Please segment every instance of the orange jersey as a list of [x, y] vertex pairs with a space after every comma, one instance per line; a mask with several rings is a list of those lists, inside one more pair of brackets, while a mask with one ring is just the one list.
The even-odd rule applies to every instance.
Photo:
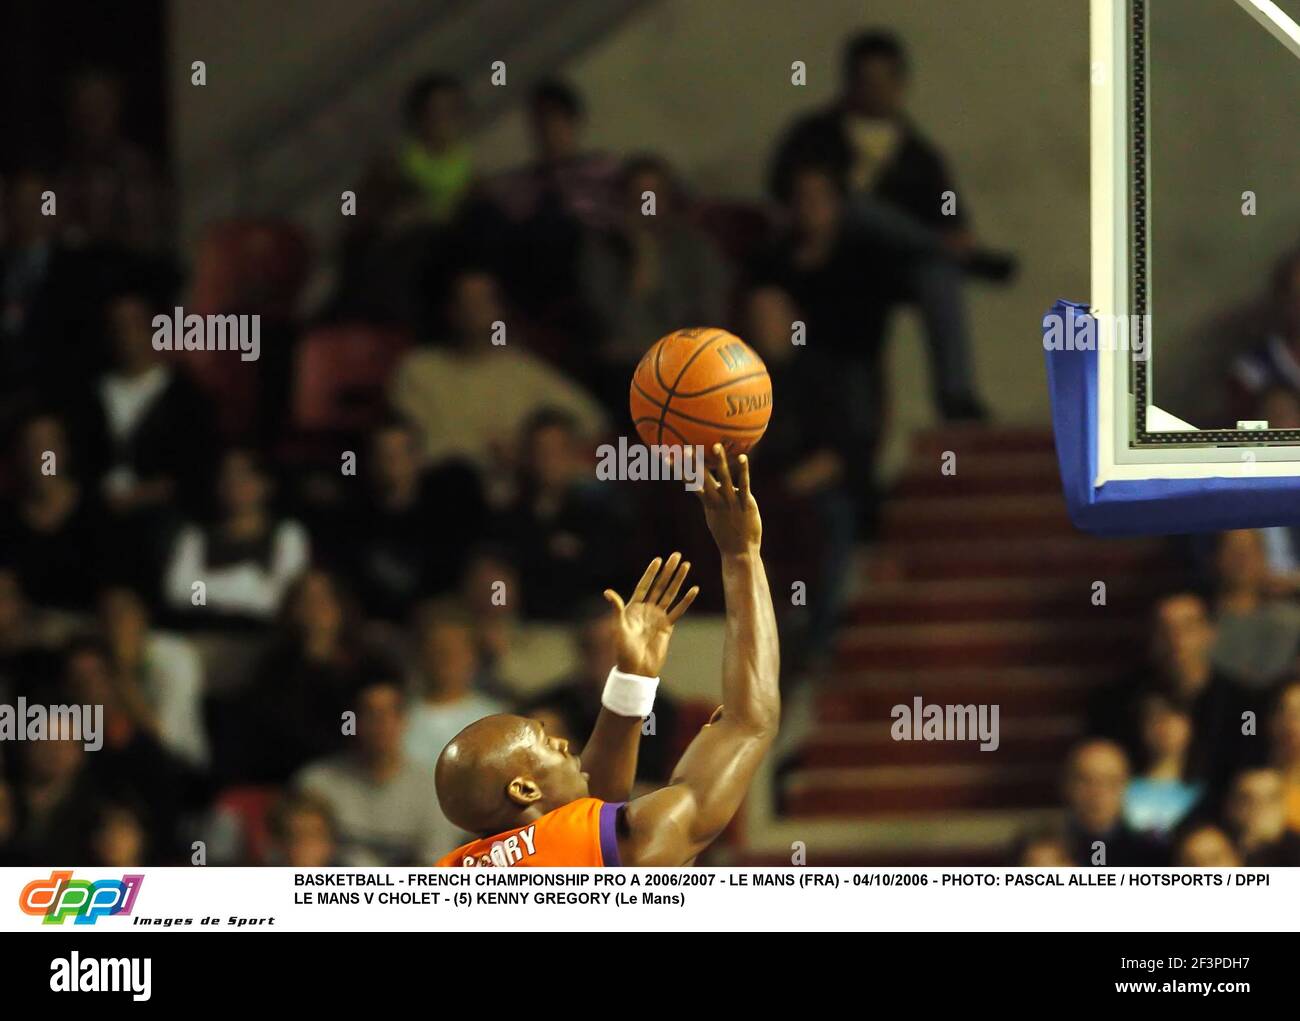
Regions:
[[610, 803], [589, 797], [579, 799], [552, 811], [527, 825], [467, 843], [439, 860], [438, 867], [508, 867], [512, 866], [551, 867], [599, 867], [620, 865], [617, 837], [618, 815], [625, 803]]

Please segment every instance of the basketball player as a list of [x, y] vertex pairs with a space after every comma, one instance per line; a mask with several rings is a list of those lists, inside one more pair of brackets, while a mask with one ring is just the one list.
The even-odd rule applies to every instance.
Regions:
[[444, 856], [439, 866], [678, 866], [690, 864], [725, 828], [741, 805], [756, 771], [775, 736], [779, 719], [779, 654], [775, 616], [760, 555], [761, 517], [750, 487], [748, 458], [740, 455], [736, 487], [720, 445], [715, 445], [716, 472], [705, 470], [701, 496], [708, 525], [721, 555], [726, 611], [722, 707], [686, 750], [667, 786], [629, 802], [642, 720], [649, 713], [672, 628], [699, 589], [693, 588], [673, 607], [689, 566], [675, 554], [662, 566], [653, 560], [626, 606], [612, 590], [605, 593], [618, 620], [618, 662], [605, 686], [603, 708], [582, 761], [569, 751], [567, 741], [547, 734], [540, 722], [510, 715], [493, 715], [468, 726], [444, 750], [435, 769], [437, 790], [443, 811], [456, 825], [484, 836]]

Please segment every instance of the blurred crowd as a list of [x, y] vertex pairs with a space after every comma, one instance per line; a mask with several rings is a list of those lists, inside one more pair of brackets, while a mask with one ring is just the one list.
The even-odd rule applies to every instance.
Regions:
[[[649, 557], [680, 548], [695, 560], [705, 590], [694, 614], [720, 609], [707, 536], [691, 498], [670, 487], [595, 481], [594, 448], [627, 430], [627, 383], [643, 350], [673, 328], [728, 326], [760, 351], [773, 377], [778, 412], [755, 455], [774, 591], [807, 581], [808, 606], [779, 606], [788, 674], [815, 674], [828, 663], [854, 546], [873, 537], [877, 502], [875, 460], [888, 424], [887, 345], [893, 313], [910, 307], [924, 326], [936, 413], [950, 423], [986, 418], [972, 371], [966, 287], [1012, 279], [1016, 260], [980, 241], [945, 158], [907, 114], [908, 55], [894, 35], [870, 31], [847, 42], [837, 99], [796, 119], [772, 144], [767, 202], [696, 195], [663, 153], [604, 153], [587, 145], [584, 98], [563, 80], [539, 81], [525, 96], [532, 151], [506, 172], [482, 172], [471, 139], [472, 113], [461, 81], [435, 73], [410, 85], [391, 147], [371, 159], [337, 238], [314, 246], [294, 223], [260, 217], [212, 223], [191, 251], [177, 246], [166, 159], [122, 136], [122, 86], [112, 73], [91, 69], [70, 82], [64, 146], [56, 153], [17, 152], [5, 161], [0, 245], [0, 420], [9, 453], [0, 472], [0, 702], [103, 705], [103, 748], [92, 751], [73, 738], [0, 744], [0, 863], [416, 864], [430, 861], [463, 838], [438, 811], [431, 764], [458, 729], [490, 712], [525, 710], [579, 745], [591, 729], [614, 649], [601, 590], [633, 580]], [[1023, 864], [1300, 864], [1300, 534], [1279, 529], [1219, 535], [1196, 551], [1204, 583], [1156, 604], [1148, 662], [1095, 694], [1084, 739], [1066, 764], [1064, 825], [1027, 834], [1015, 855]], [[1279, 263], [1270, 330], [1232, 368], [1233, 404], [1276, 428], [1300, 428], [1300, 255]], [[196, 314], [260, 316], [261, 356], [155, 350], [153, 318], [179, 305]], [[709, 710], [660, 695], [638, 780], [658, 784]], [[307, 285], [329, 261], [327, 297], [309, 303]]]
[[[1171, 594], [1155, 603], [1150, 625], [1151, 645], [1146, 664], [1096, 693], [1088, 724], [1089, 738], [1074, 750], [1064, 779], [1067, 824], [1026, 835], [1018, 854], [1022, 864], [1095, 864], [1098, 845], [1105, 844], [1107, 864], [1172, 864], [1206, 866], [1300, 865], [1300, 529], [1278, 527], [1195, 538], [1184, 550], [1192, 581], [1187, 591]], [[1263, 421], [1273, 430], [1300, 430], [1300, 246], [1281, 253], [1263, 291], [1220, 325], [1238, 340], [1220, 384], [1229, 421]]]
[[[987, 418], [972, 372], [966, 288], [1011, 280], [1016, 260], [980, 241], [945, 158], [906, 112], [909, 56], [894, 35], [869, 31], [845, 45], [840, 95], [773, 138], [766, 202], [696, 195], [663, 153], [604, 153], [587, 145], [584, 97], [562, 80], [541, 81], [526, 92], [531, 151], [506, 172], [482, 172], [471, 140], [473, 116], [461, 81], [435, 73], [410, 85], [391, 147], [370, 160], [338, 237], [314, 245], [294, 223], [260, 217], [211, 223], [191, 251], [178, 248], [166, 160], [122, 136], [122, 86], [112, 73], [91, 69], [70, 82], [64, 146], [56, 153], [17, 152], [5, 161], [0, 245], [0, 421], [9, 454], [0, 472], [0, 702], [103, 705], [103, 748], [92, 751], [73, 738], [0, 744], [0, 863], [419, 864], [463, 839], [438, 810], [431, 764], [458, 729], [490, 712], [525, 710], [579, 745], [591, 729], [614, 649], [601, 590], [628, 584], [650, 557], [679, 548], [695, 561], [705, 589], [693, 615], [720, 609], [711, 547], [692, 499], [672, 487], [595, 481], [594, 448], [627, 431], [626, 393], [634, 364], [656, 338], [681, 326], [724, 325], [758, 349], [773, 376], [777, 413], [755, 456], [774, 591], [807, 581], [807, 606], [779, 606], [788, 675], [816, 674], [829, 660], [854, 548], [876, 528], [876, 456], [888, 426], [887, 345], [893, 313], [909, 307], [923, 323], [936, 413], [950, 423]], [[1026, 864], [1300, 864], [1300, 534], [1279, 529], [1221, 535], [1197, 551], [1204, 583], [1156, 604], [1149, 661], [1096, 693], [1083, 740], [1067, 762], [1065, 825], [1026, 834], [1016, 858]], [[1300, 255], [1290, 254], [1275, 274], [1273, 328], [1233, 366], [1233, 399], [1243, 416], [1300, 429]], [[153, 317], [178, 305], [195, 314], [260, 316], [261, 356], [155, 350]], [[709, 710], [660, 695], [638, 780], [659, 784]], [[328, 261], [326, 298], [304, 297]]]
[[1075, 865], [1300, 866], [1300, 616], [1294, 563], [1288, 554], [1291, 530], [1233, 531], [1196, 540], [1191, 550], [1197, 584], [1159, 599], [1152, 610], [1147, 658], [1130, 673], [1093, 691], [1085, 737], [1070, 754], [1063, 779], [1065, 824], [1025, 835], [1016, 856], [1025, 865]]
[[[531, 148], [514, 169], [487, 174], [477, 165], [465, 87], [437, 73], [412, 83], [400, 111], [401, 135], [370, 161], [337, 237], [315, 246], [295, 224], [262, 216], [211, 223], [191, 251], [179, 249], [166, 158], [124, 137], [122, 83], [112, 72], [90, 68], [69, 83], [63, 144], [56, 153], [15, 152], [4, 165], [0, 276], [0, 422], [10, 450], [0, 479], [0, 702], [105, 706], [103, 748], [91, 751], [70, 736], [0, 746], [0, 860], [134, 865], [164, 862], [421, 863], [461, 841], [438, 809], [430, 768], [448, 739], [472, 720], [511, 707], [539, 715], [579, 745], [591, 728], [613, 651], [600, 591], [633, 578], [649, 557], [677, 548], [713, 560], [691, 498], [663, 487], [595, 481], [594, 447], [626, 430], [628, 380], [639, 355], [658, 337], [682, 326], [725, 325], [748, 339], [768, 361], [781, 408], [757, 457], [770, 526], [773, 573], [809, 579], [812, 598], [782, 621], [796, 662], [813, 667], [828, 656], [850, 551], [874, 527], [874, 457], [887, 419], [884, 352], [891, 311], [909, 304], [925, 320], [938, 410], [952, 421], [984, 417], [971, 374], [964, 292], [968, 279], [1007, 280], [1015, 261], [979, 245], [943, 158], [904, 112], [908, 57], [894, 36], [873, 31], [845, 47], [842, 94], [774, 139], [768, 203], [697, 197], [663, 154], [598, 152], [587, 144], [584, 98], [564, 80], [539, 81], [525, 93]], [[186, 314], [259, 316], [260, 353], [157, 350], [153, 318], [181, 306]], [[641, 781], [663, 782], [699, 713], [662, 695], [641, 757]], [[720, 585], [707, 585], [697, 613], [719, 608]], [[328, 297], [305, 298], [327, 261]]]

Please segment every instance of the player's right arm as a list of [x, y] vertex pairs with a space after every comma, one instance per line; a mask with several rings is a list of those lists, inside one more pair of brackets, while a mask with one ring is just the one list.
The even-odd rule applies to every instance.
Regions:
[[748, 459], [739, 458], [739, 486], [734, 486], [721, 448], [715, 447], [720, 481], [706, 470], [701, 495], [708, 524], [721, 554], [726, 613], [726, 631], [723, 656], [723, 706], [721, 718], [703, 729], [684, 753], [668, 786], [627, 804], [619, 841], [622, 860], [629, 865], [684, 865], [693, 859], [724, 830], [741, 805], [763, 758], [773, 743], [779, 724], [779, 648], [774, 610], [760, 553], [761, 518], [750, 488]]

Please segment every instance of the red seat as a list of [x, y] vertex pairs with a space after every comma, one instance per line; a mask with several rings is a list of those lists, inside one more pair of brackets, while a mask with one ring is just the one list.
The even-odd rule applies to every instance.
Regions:
[[211, 400], [216, 413], [219, 433], [226, 441], [234, 441], [244, 438], [255, 419], [260, 387], [258, 362], [244, 362], [237, 354], [214, 351], [178, 352], [177, 356], [188, 372]]
[[713, 239], [723, 253], [733, 262], [743, 264], [761, 252], [771, 233], [771, 221], [765, 208], [758, 203], [724, 200], [705, 200], [696, 205], [693, 218], [698, 226]]
[[233, 219], [209, 224], [199, 242], [195, 261], [193, 289], [188, 310], [199, 314], [246, 313], [286, 319], [292, 318], [310, 269], [310, 247], [304, 232], [291, 222], [271, 219]]
[[242, 840], [244, 864], [262, 864], [266, 862], [271, 842], [269, 815], [279, 795], [278, 788], [271, 786], [238, 786], [228, 788], [221, 792], [215, 801], [214, 810], [217, 816], [233, 820]]
[[385, 410], [387, 384], [398, 362], [411, 345], [410, 337], [403, 333], [358, 324], [322, 327], [304, 336], [298, 347], [293, 390], [292, 428], [299, 434], [345, 433], [365, 430], [375, 425]]

